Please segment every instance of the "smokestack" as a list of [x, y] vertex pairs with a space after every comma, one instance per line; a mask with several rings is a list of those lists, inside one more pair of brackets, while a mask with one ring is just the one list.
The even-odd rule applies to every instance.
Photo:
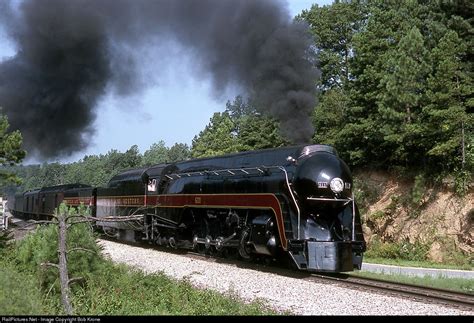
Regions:
[[0, 63], [0, 104], [8, 116], [11, 127], [22, 132], [26, 149], [32, 154], [41, 157], [66, 156], [83, 149], [94, 132], [92, 124], [95, 119], [98, 99], [110, 88], [123, 95], [143, 89], [144, 83], [136, 69], [141, 59], [125, 49], [130, 47], [142, 49], [163, 39], [172, 39], [192, 53], [197, 68], [194, 75], [211, 79], [214, 93], [219, 93], [231, 86], [237, 86], [256, 102], [261, 112], [274, 117], [280, 121], [282, 133], [293, 143], [309, 142], [314, 130], [311, 123], [311, 113], [315, 105], [317, 72], [310, 57], [311, 43], [307, 26], [299, 22], [292, 22], [284, 4], [274, 0], [178, 0], [74, 0], [26, 0], [20, 3], [18, 10], [13, 10], [11, 2], [2, 2], [1, 22], [18, 49], [17, 55]]

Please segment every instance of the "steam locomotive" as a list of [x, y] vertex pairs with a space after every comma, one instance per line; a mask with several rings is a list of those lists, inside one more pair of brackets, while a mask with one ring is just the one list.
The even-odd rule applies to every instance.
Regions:
[[301, 145], [288, 147], [243, 152], [216, 157], [196, 159], [129, 170], [114, 176], [105, 188], [76, 184], [49, 187], [17, 194], [10, 208], [15, 216], [38, 219], [49, 217], [61, 202], [71, 206], [88, 205], [92, 214], [97, 220], [95, 225], [107, 234], [126, 241], [142, 241], [179, 248], [193, 249], [203, 253], [212, 252], [222, 253], [232, 251], [244, 258], [288, 259], [297, 269], [314, 272], [342, 272], [360, 269], [364, 252], [366, 248], [358, 209], [354, 199], [352, 178], [349, 168], [338, 156], [335, 148], [325, 145]]

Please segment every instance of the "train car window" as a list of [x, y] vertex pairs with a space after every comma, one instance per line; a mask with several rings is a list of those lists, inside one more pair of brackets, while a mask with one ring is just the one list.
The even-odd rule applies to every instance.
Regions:
[[157, 188], [156, 181], [156, 179], [152, 179], [148, 180], [148, 191], [151, 192], [156, 192]]

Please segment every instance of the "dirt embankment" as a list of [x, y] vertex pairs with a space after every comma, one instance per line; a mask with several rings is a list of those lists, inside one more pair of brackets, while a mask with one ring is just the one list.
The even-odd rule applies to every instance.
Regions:
[[411, 243], [421, 243], [429, 247], [428, 259], [438, 262], [444, 262], [452, 255], [461, 251], [466, 255], [474, 255], [474, 189], [471, 187], [466, 195], [462, 198], [457, 197], [453, 190], [452, 185], [448, 184], [433, 186], [400, 179], [381, 172], [360, 172], [355, 174], [356, 182], [356, 189], [363, 189], [359, 193], [364, 197], [365, 207], [362, 212], [364, 233], [368, 244], [376, 237], [383, 242], [398, 242], [407, 241]]

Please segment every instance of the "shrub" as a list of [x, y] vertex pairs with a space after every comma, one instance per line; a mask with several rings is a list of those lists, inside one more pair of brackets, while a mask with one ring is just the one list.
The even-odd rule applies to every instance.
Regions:
[[369, 183], [371, 182], [361, 180], [357, 178], [354, 178], [354, 197], [360, 209], [361, 214], [365, 214], [369, 205], [375, 202], [379, 197], [381, 193], [381, 188], [377, 185]]
[[19, 271], [11, 264], [4, 260], [0, 260], [0, 311], [1, 315], [37, 315], [43, 312], [42, 297], [40, 289], [35, 282], [34, 277], [30, 274], [23, 273]]
[[419, 206], [421, 203], [424, 195], [426, 191], [426, 185], [424, 177], [421, 173], [415, 177], [414, 184], [411, 191], [411, 202], [413, 206]]
[[456, 169], [454, 171], [455, 176], [454, 181], [454, 186], [455, 192], [458, 196], [462, 197], [465, 196], [468, 191], [469, 187], [469, 182], [473, 180], [471, 171], [466, 170], [462, 170]]
[[9, 230], [0, 230], [0, 249], [5, 249], [9, 243], [13, 238], [13, 235], [11, 231]]
[[406, 240], [399, 242], [382, 242], [378, 239], [374, 238], [368, 247], [366, 254], [367, 257], [377, 258], [379, 257], [381, 258], [398, 259], [416, 261], [423, 261], [427, 260], [427, 257], [430, 246], [428, 244], [424, 244], [418, 241], [411, 243]]
[[[19, 242], [16, 259], [20, 267], [37, 275], [43, 287], [48, 289], [54, 284], [54, 291], [59, 292], [58, 275], [58, 270], [53, 267], [43, 265], [47, 263], [58, 264], [58, 227], [56, 223], [52, 223], [38, 228], [34, 233], [29, 235]], [[85, 277], [93, 273], [98, 270], [100, 261], [99, 248], [95, 241], [95, 236], [88, 224], [84, 223], [72, 225], [68, 230], [67, 234], [68, 260], [68, 267], [69, 277]], [[77, 214], [75, 210], [62, 207], [61, 212], [66, 212], [67, 216], [71, 216]], [[88, 252], [80, 250], [72, 251], [73, 248], [80, 248], [92, 251]]]

